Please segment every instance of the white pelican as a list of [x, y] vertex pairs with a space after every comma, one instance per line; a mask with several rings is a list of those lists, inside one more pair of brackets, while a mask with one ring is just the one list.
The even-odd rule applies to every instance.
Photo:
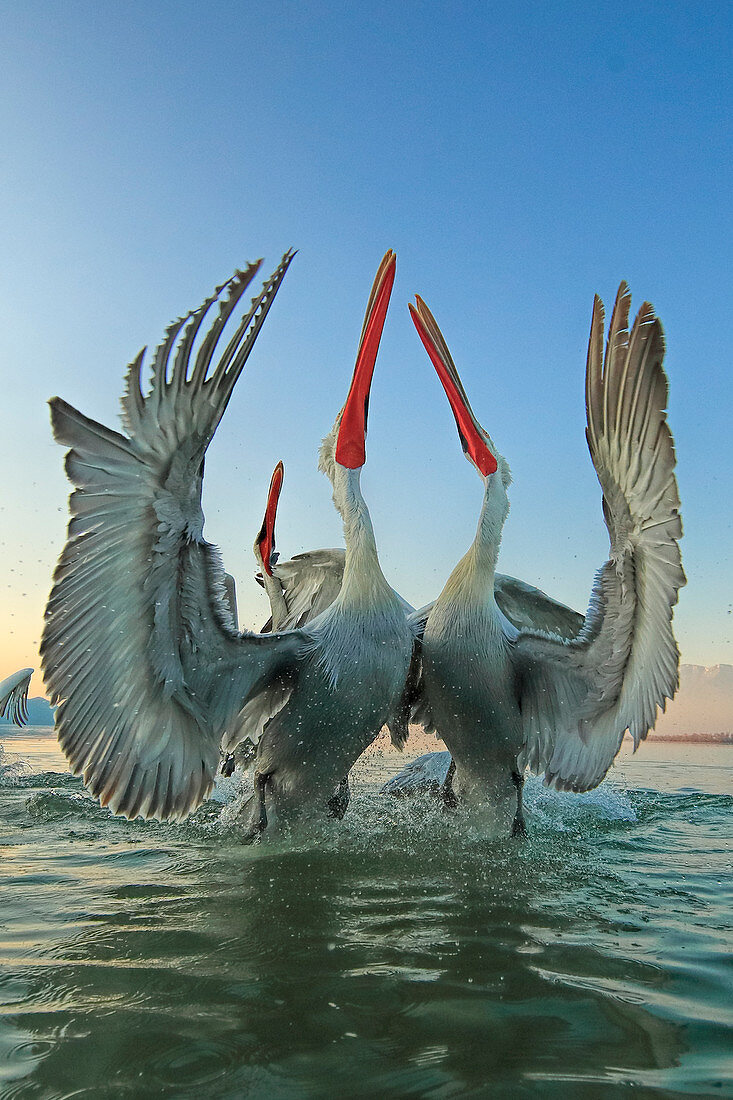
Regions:
[[[259, 569], [255, 576], [258, 583], [264, 588], [269, 600], [271, 615], [262, 628], [262, 633], [294, 629], [310, 622], [332, 605], [342, 589], [347, 551], [338, 548], [305, 552], [277, 567], [278, 555], [275, 550], [275, 526], [278, 503], [284, 479], [284, 464], [279, 461], [272, 474], [263, 521], [254, 543], [253, 550]], [[231, 775], [237, 765], [248, 766], [256, 754], [256, 747], [248, 737], [235, 744], [236, 735], [227, 742], [236, 746], [234, 752], [225, 752], [221, 770], [225, 776]], [[347, 774], [340, 781], [336, 795], [328, 802], [332, 816], [342, 817], [351, 798]], [[396, 591], [395, 596], [407, 617], [415, 611]], [[401, 751], [405, 740], [397, 740], [397, 726], [391, 721], [393, 741]], [[381, 726], [374, 730], [368, 744], [379, 734]]]
[[[288, 616], [281, 584], [272, 575], [272, 565], [277, 557], [275, 550], [275, 517], [284, 475], [283, 462], [278, 462], [271, 479], [263, 522], [254, 543], [253, 551], [260, 570], [255, 578], [265, 589], [270, 602], [271, 616], [262, 629], [262, 633], [291, 628], [293, 624], [286, 621]], [[248, 736], [236, 744], [236, 752], [225, 752], [221, 769], [222, 775], [231, 776], [237, 764], [248, 766], [256, 754], [256, 746]], [[234, 579], [227, 575], [231, 586], [227, 597], [236, 610], [236, 592]]]
[[28, 715], [27, 704], [29, 685], [34, 670], [30, 668], [25, 668], [0, 681], [0, 717], [5, 717], [18, 726], [22, 726], [27, 723]]
[[248, 828], [252, 836], [265, 827], [269, 815], [292, 820], [304, 809], [325, 812], [341, 779], [397, 705], [409, 664], [414, 635], [379, 566], [373, 531], [359, 483], [363, 466], [369, 389], [395, 272], [394, 255], [388, 252], [375, 279], [349, 395], [321, 449], [320, 462], [333, 484], [334, 501], [345, 522], [346, 556], [343, 585], [336, 602], [305, 629], [271, 634], [238, 633], [223, 597], [222, 570], [216, 550], [204, 540], [201, 495], [204, 455], [292, 256], [288, 253], [235, 331], [213, 372], [208, 370], [223, 327], [260, 265], [230, 279], [218, 314], [194, 357], [192, 348], [206, 312], [220, 292], [170, 328], [155, 355], [150, 392], [144, 397], [140, 383], [143, 352], [131, 366], [122, 405], [127, 437], [90, 420], [58, 398], [50, 402], [56, 440], [71, 447], [65, 466], [77, 489], [70, 498], [72, 518], [49, 601], [42, 648], [45, 672], [57, 709], [58, 738], [72, 766], [103, 805], [123, 816], [182, 820], [211, 790], [219, 754], [247, 735], [258, 744], [256, 795]]
[[452, 787], [459, 802], [484, 807], [499, 828], [524, 834], [521, 793], [525, 766], [544, 777], [546, 783], [562, 790], [585, 791], [599, 784], [616, 756], [626, 729], [637, 747], [677, 688], [679, 655], [670, 623], [679, 588], [685, 583], [678, 543], [681, 533], [673, 440], [666, 421], [667, 381], [663, 370], [664, 342], [662, 328], [649, 303], [644, 303], [629, 334], [630, 293], [624, 282], [619, 289], [603, 358], [604, 309], [598, 296], [593, 309], [586, 374], [587, 441], [603, 494], [603, 509], [610, 537], [610, 558], [598, 572], [581, 631], [569, 638], [545, 619], [532, 628], [517, 629], [496, 604], [495, 572], [502, 530], [508, 511], [509, 468], [473, 413], [442, 334], [428, 308], [419, 298], [410, 313], [453, 408], [464, 452], [485, 482], [485, 494], [475, 541], [454, 570], [432, 608], [417, 617], [424, 624], [421, 670], [414, 663], [403, 706], [417, 706], [415, 717], [442, 737], [453, 757]]

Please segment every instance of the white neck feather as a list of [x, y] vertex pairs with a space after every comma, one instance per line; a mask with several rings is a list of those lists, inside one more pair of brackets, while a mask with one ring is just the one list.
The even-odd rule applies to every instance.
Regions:
[[343, 582], [339, 598], [343, 605], [373, 607], [375, 603], [383, 602], [387, 593], [392, 600], [393, 594], [383, 574], [379, 563], [376, 542], [369, 512], [360, 487], [361, 469], [349, 469], [334, 463], [334, 502], [343, 520], [346, 552]]
[[441, 600], [472, 604], [494, 604], [494, 581], [503, 527], [508, 511], [508, 498], [500, 475], [496, 473], [487, 477], [485, 493], [475, 537], [471, 546], [452, 572], [441, 595]]
[[381, 570], [370, 515], [360, 487], [361, 468], [348, 469], [335, 461], [335, 448], [341, 417], [340, 412], [331, 431], [322, 441], [319, 457], [319, 467], [332, 483], [334, 505], [343, 519], [346, 554], [342, 587], [337, 600], [346, 605], [372, 608], [396, 599]]

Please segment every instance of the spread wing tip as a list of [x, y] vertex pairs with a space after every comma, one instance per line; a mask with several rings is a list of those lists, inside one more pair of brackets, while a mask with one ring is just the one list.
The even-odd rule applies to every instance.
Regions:
[[13, 724], [20, 726], [27, 724], [28, 716], [27, 704], [30, 681], [34, 670], [30, 667], [18, 671], [0, 682], [0, 717], [8, 718]]
[[85, 786], [102, 807], [127, 820], [141, 819], [171, 822], [183, 821], [202, 804], [214, 787], [212, 762], [201, 758], [192, 760], [188, 768], [175, 756], [170, 756], [148, 766], [129, 753], [109, 751], [109, 741], [78, 744], [79, 739], [69, 735], [62, 718], [59, 733], [59, 744], [69, 763], [71, 773], [82, 778]]
[[[294, 254], [291, 249], [265, 283], [207, 377], [224, 325], [260, 264], [239, 271], [210, 297], [209, 306], [229, 287], [197, 351], [194, 346], [208, 303], [171, 325], [153, 357], [153, 383], [145, 399], [138, 383], [142, 354], [129, 370], [122, 414], [129, 438], [88, 418], [59, 397], [49, 402], [54, 437], [69, 449], [65, 467], [74, 486], [68, 535], [47, 607], [41, 653], [50, 694], [60, 705], [55, 720], [61, 747], [94, 796], [121, 816], [181, 820], [199, 805], [211, 789], [218, 760], [221, 729], [261, 673], [264, 657], [250, 653], [239, 661], [239, 637], [222, 628], [217, 611], [216, 576], [201, 533], [203, 518], [198, 498], [202, 458]], [[196, 700], [205, 697], [209, 674], [224, 652], [232, 663], [232, 683], [203, 719]], [[181, 640], [182, 625], [219, 656], [207, 665], [183, 666], [189, 652]], [[280, 660], [279, 651], [266, 659], [268, 669]]]
[[664, 369], [665, 340], [662, 326], [651, 304], [645, 300], [629, 330], [630, 290], [624, 281], [618, 291], [603, 352], [604, 309], [599, 297], [594, 303], [586, 371], [587, 436], [589, 448], [603, 493], [603, 507], [611, 544], [608, 562], [598, 572], [582, 633], [565, 647], [528, 636], [525, 645], [529, 661], [524, 699], [525, 757], [533, 771], [544, 772], [546, 784], [561, 790], [590, 790], [604, 778], [628, 729], [636, 746], [646, 737], [678, 686], [679, 652], [672, 630], [673, 610], [685, 580], [679, 545], [682, 533], [674, 442], [667, 420], [668, 382]]

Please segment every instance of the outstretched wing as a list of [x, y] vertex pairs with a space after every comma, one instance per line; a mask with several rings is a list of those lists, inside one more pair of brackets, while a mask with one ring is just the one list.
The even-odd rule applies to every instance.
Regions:
[[[204, 455], [292, 257], [289, 253], [252, 303], [210, 372], [221, 333], [260, 264], [239, 272], [196, 310], [172, 324], [153, 358], [150, 390], [144, 397], [140, 379], [144, 351], [130, 366], [122, 405], [127, 437], [89, 419], [58, 398], [50, 402], [55, 439], [71, 448], [66, 458], [66, 472], [77, 490], [71, 494], [68, 538], [57, 567], [48, 605], [41, 652], [46, 680], [58, 709], [55, 719], [60, 743], [72, 766], [103, 805], [127, 817], [182, 819], [202, 801], [212, 786], [222, 734], [244, 704], [292, 662], [299, 643], [298, 635], [239, 635], [225, 596], [225, 580], [217, 551], [204, 541], [201, 493]], [[218, 300], [219, 310], [193, 355], [193, 348], [210, 307]]]
[[581, 631], [584, 621], [583, 615], [556, 601], [537, 588], [510, 576], [496, 573], [495, 577], [494, 594], [498, 605], [503, 613], [517, 629], [548, 632], [566, 639], [574, 638]]
[[525, 746], [522, 757], [532, 770], [545, 773], [545, 782], [560, 789], [587, 790], [600, 783], [618, 751], [626, 729], [638, 747], [677, 688], [679, 655], [670, 623], [680, 587], [685, 583], [678, 542], [682, 533], [672, 437], [666, 420], [667, 382], [663, 369], [664, 343], [662, 328], [649, 303], [644, 303], [629, 334], [628, 327], [630, 296], [626, 283], [620, 284], [603, 359], [603, 305], [596, 297], [592, 319], [586, 378], [587, 440], [603, 493], [603, 507], [610, 538], [610, 557], [597, 575], [583, 629], [571, 642], [538, 633], [520, 633], [516, 645]]
[[0, 717], [6, 717], [13, 723], [19, 726], [26, 725], [28, 717], [27, 703], [29, 686], [33, 672], [33, 668], [24, 668], [0, 682]]
[[[292, 559], [277, 563], [273, 568], [273, 575], [280, 583], [288, 612], [286, 617], [280, 625], [281, 630], [302, 627], [328, 608], [336, 598], [342, 586], [345, 561], [345, 549], [333, 548], [310, 551], [294, 555]], [[398, 593], [394, 593], [402, 604], [406, 615], [410, 615], [414, 609]], [[272, 616], [262, 628], [263, 632], [270, 630], [272, 626]], [[257, 583], [263, 584], [261, 574], [256, 574]]]
[[[279, 627], [283, 630], [303, 626], [329, 607], [339, 593], [342, 585], [346, 550], [338, 548], [317, 550], [294, 555], [292, 559], [277, 563], [273, 568], [273, 575], [280, 583], [287, 608], [287, 616]], [[263, 628], [263, 632], [271, 629], [273, 623], [271, 618]], [[261, 573], [255, 577], [262, 584]]]

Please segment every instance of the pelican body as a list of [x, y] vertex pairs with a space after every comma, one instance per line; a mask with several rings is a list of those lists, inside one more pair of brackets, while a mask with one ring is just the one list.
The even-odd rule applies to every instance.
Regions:
[[549, 601], [525, 600], [523, 625], [516, 626], [496, 603], [496, 567], [503, 527], [508, 513], [509, 468], [474, 415], [443, 336], [427, 306], [418, 298], [411, 316], [453, 408], [464, 451], [484, 481], [484, 497], [474, 542], [454, 569], [438, 599], [414, 623], [422, 633], [419, 676], [411, 674], [407, 701], [417, 718], [443, 738], [453, 758], [446, 797], [483, 812], [500, 832], [524, 833], [521, 793], [525, 767], [544, 775], [545, 782], [560, 789], [580, 791], [595, 787], [607, 772], [628, 729], [637, 747], [677, 688], [679, 655], [670, 624], [679, 588], [685, 583], [678, 543], [681, 533], [673, 441], [666, 420], [667, 381], [663, 371], [664, 342], [661, 326], [646, 302], [629, 332], [630, 294], [623, 283], [617, 297], [603, 358], [603, 304], [595, 298], [586, 372], [587, 440], [603, 493], [603, 506], [611, 543], [610, 558], [597, 574], [586, 617], [573, 626], [572, 613]]
[[298, 684], [287, 706], [270, 720], [259, 742], [256, 765], [259, 780], [266, 782], [268, 803], [273, 803], [276, 814], [292, 818], [306, 797], [328, 806], [353, 764], [397, 708], [409, 666], [414, 639], [402, 607], [378, 567], [373, 537], [362, 530], [359, 551], [349, 554], [351, 538], [347, 535], [347, 562], [342, 590], [331, 606], [303, 629], [309, 640], [298, 673]]
[[469, 562], [450, 577], [454, 584], [445, 588], [434, 605], [426, 626], [422, 644], [423, 675], [433, 724], [441, 733], [454, 761], [453, 790], [459, 799], [475, 805], [485, 803], [502, 827], [512, 821], [516, 808], [518, 757], [524, 740], [511, 655], [511, 643], [516, 631], [500, 612], [492, 593], [483, 589]]
[[[121, 816], [182, 820], [210, 793], [220, 756], [248, 738], [257, 747], [256, 790], [245, 821], [245, 837], [256, 837], [272, 819], [287, 824], [301, 817], [328, 813], [342, 778], [397, 705], [415, 638], [398, 600], [381, 572], [368, 510], [360, 489], [360, 469], [364, 465], [368, 394], [395, 273], [394, 255], [389, 251], [381, 264], [370, 298], [348, 398], [321, 450], [321, 466], [332, 482], [334, 502], [344, 520], [346, 556], [342, 589], [334, 604], [305, 628], [258, 635], [238, 631], [218, 552], [203, 537], [201, 494], [204, 456], [293, 256], [287, 253], [210, 367], [225, 326], [260, 264], [239, 272], [196, 310], [171, 325], [153, 358], [151, 386], [146, 394], [141, 381], [143, 353], [129, 367], [123, 405], [124, 436], [88, 418], [57, 397], [51, 404], [55, 438], [70, 447], [65, 468], [76, 489], [70, 498], [71, 522], [48, 604], [41, 653], [54, 703], [59, 741], [72, 767], [102, 804]], [[215, 302], [219, 312], [197, 345], [203, 320]]]

